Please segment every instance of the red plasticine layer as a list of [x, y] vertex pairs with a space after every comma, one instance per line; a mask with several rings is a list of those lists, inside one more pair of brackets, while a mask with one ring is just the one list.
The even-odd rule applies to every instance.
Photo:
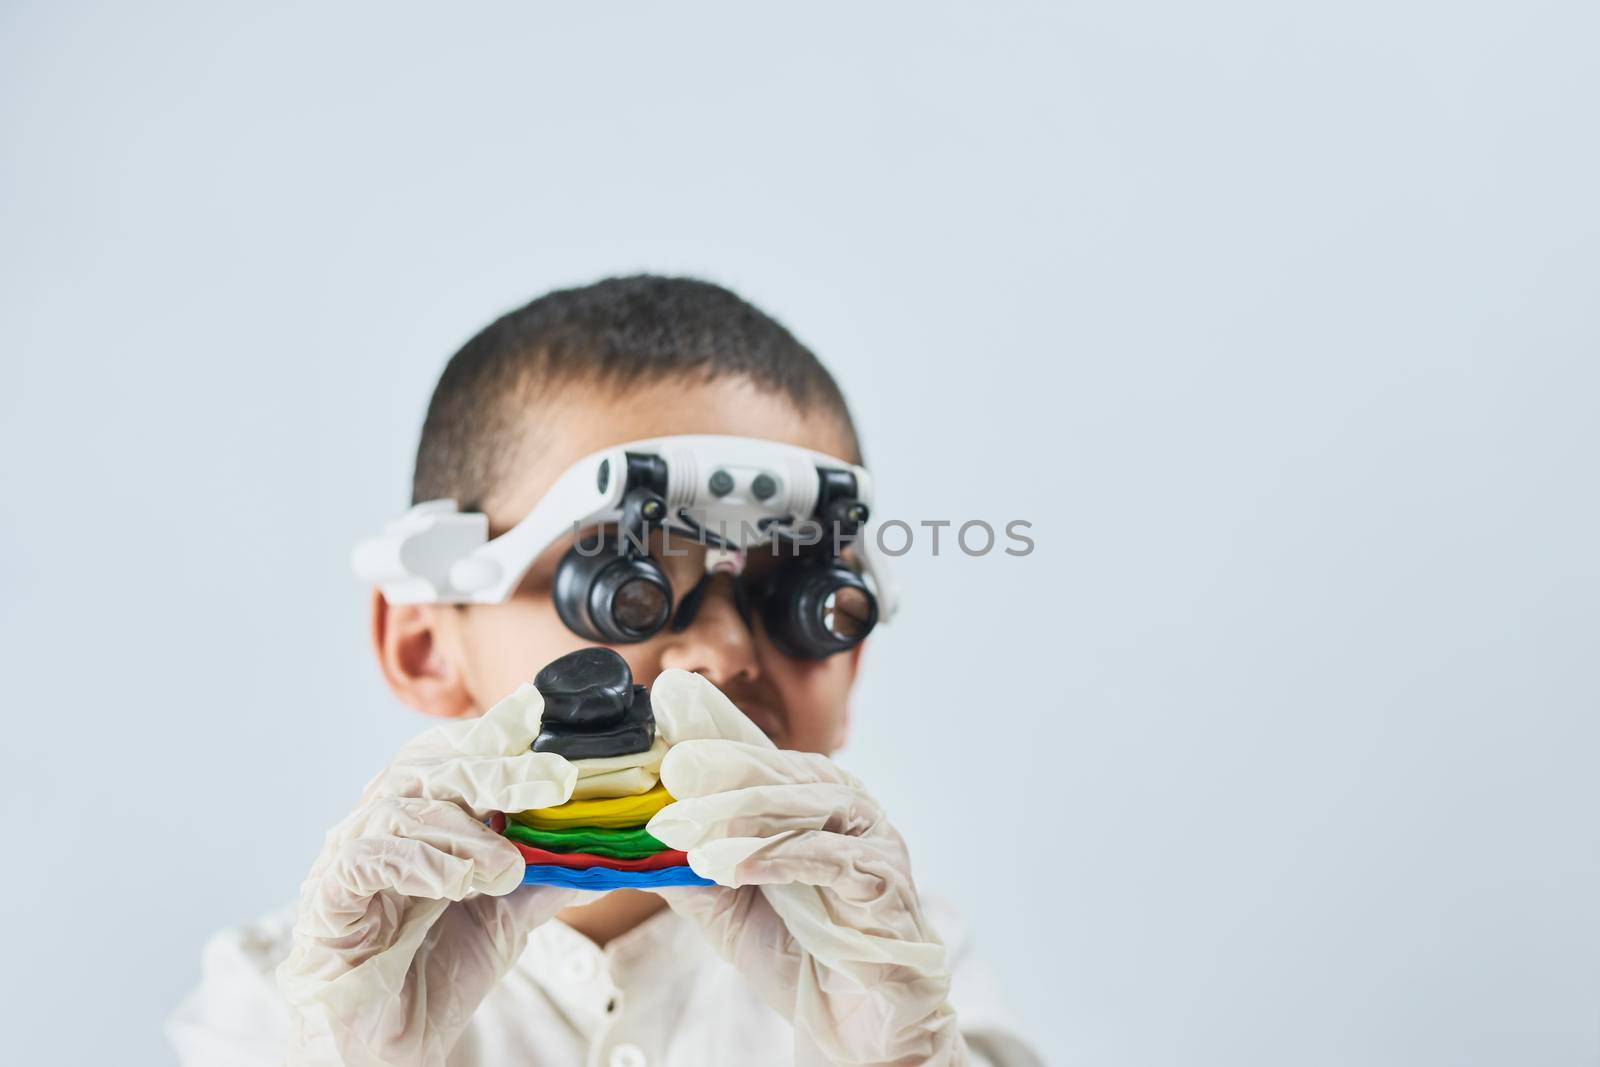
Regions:
[[528, 865], [549, 865], [580, 869], [599, 867], [621, 871], [647, 871], [687, 865], [686, 853], [678, 850], [664, 850], [643, 858], [633, 859], [623, 859], [581, 852], [558, 853], [545, 850], [516, 841], [512, 841]]

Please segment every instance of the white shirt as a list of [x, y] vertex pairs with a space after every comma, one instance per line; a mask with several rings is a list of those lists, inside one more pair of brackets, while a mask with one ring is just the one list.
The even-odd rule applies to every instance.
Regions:
[[[665, 908], [602, 948], [556, 918], [535, 929], [522, 956], [485, 999], [447, 1061], [451, 1067], [516, 1064], [600, 1067], [707, 1067], [792, 1064], [791, 1024], [761, 1001], [742, 977], [715, 953], [694, 925]], [[202, 981], [169, 1021], [168, 1032], [185, 1067], [280, 1067], [291, 1033], [290, 1011], [275, 986], [274, 969], [289, 953], [294, 911], [285, 908], [255, 923], [222, 931], [209, 941], [202, 957]], [[1042, 1062], [1013, 1031], [997, 986], [971, 953], [957, 916], [949, 908], [928, 900], [925, 913], [946, 944], [953, 975], [952, 1000], [975, 1064], [993, 1067], [1036, 1067]]]

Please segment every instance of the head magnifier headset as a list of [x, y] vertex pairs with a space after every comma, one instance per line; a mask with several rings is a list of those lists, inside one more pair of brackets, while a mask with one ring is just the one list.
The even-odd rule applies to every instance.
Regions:
[[[377, 585], [390, 603], [504, 603], [536, 560], [563, 537], [576, 536], [557, 566], [552, 593], [559, 616], [573, 633], [601, 644], [625, 644], [648, 640], [670, 623], [679, 630], [690, 624], [714, 574], [732, 576], [736, 603], [747, 625], [758, 615], [773, 646], [793, 659], [820, 659], [853, 648], [896, 610], [896, 598], [867, 528], [872, 500], [872, 479], [866, 469], [818, 452], [766, 440], [728, 436], [690, 435], [639, 440], [596, 451], [569, 467], [523, 519], [491, 540], [487, 514], [461, 511], [453, 499], [421, 502], [354, 550], [353, 566], [360, 577]], [[676, 601], [668, 574], [650, 551], [652, 530], [705, 544], [704, 575]], [[756, 551], [772, 552], [774, 565], [746, 575], [746, 561]], [[841, 555], [849, 548], [860, 564], [859, 573]]]

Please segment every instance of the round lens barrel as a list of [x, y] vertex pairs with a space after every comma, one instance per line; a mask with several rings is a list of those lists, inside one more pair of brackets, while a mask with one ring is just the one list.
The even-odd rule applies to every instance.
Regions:
[[769, 638], [784, 654], [797, 659], [820, 659], [853, 648], [871, 632], [877, 620], [876, 599], [857, 574], [837, 562], [788, 566], [774, 576], [763, 599], [762, 616]]
[[601, 544], [589, 543], [572, 548], [558, 565], [552, 594], [560, 618], [573, 632], [586, 639], [612, 644], [632, 643], [644, 640], [658, 632], [668, 619], [672, 600], [671, 585], [657, 564], [647, 557], [634, 557], [625, 551], [625, 544], [607, 539]]

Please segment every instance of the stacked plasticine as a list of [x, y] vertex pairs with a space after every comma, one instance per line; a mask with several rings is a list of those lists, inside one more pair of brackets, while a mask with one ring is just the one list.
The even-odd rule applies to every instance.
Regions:
[[651, 816], [674, 800], [659, 781], [658, 771], [667, 744], [657, 737], [647, 689], [633, 685], [627, 665], [614, 651], [595, 648], [572, 653], [547, 666], [534, 680], [545, 701], [540, 733], [531, 748], [558, 753], [571, 761], [579, 774], [572, 798], [562, 805], [497, 816], [493, 827], [514, 843], [526, 862], [523, 883], [598, 890], [715, 884], [693, 872], [684, 852], [670, 849], [644, 829]]
[[659, 783], [645, 793], [634, 796], [576, 799], [556, 807], [537, 809], [508, 816], [502, 833], [515, 844], [526, 862], [523, 884], [545, 884], [597, 890], [714, 884], [691, 871], [684, 852], [668, 848], [643, 829], [650, 817], [673, 799]]

